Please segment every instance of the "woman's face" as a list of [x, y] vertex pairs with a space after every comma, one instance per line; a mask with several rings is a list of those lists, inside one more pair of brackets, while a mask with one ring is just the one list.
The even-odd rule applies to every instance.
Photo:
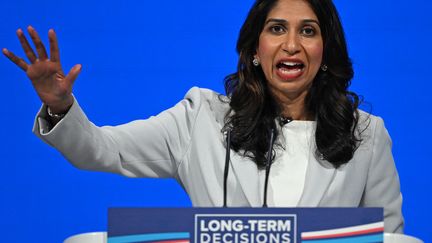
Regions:
[[275, 6], [269, 13], [259, 39], [259, 45], [257, 49], [256, 57], [259, 61], [266, 78], [271, 91], [278, 98], [280, 98], [292, 100], [305, 97], [321, 65], [323, 52], [323, 42], [319, 22], [314, 12], [305, 0], [279, 0]]

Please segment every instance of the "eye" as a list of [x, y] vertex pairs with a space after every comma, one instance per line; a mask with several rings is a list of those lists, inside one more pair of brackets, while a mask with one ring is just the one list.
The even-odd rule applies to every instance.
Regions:
[[316, 33], [315, 29], [313, 27], [307, 26], [305, 27], [301, 30], [301, 34], [305, 35], [306, 36], [314, 36]]
[[285, 29], [283, 26], [279, 25], [276, 25], [272, 26], [269, 28], [272, 33], [274, 33], [279, 34], [284, 33]]

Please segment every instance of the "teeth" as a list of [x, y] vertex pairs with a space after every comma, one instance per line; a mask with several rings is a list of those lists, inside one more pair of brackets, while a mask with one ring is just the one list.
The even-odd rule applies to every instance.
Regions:
[[283, 69], [279, 70], [283, 73], [287, 74], [299, 72], [301, 71], [301, 69], [289, 70]]
[[301, 63], [291, 62], [282, 62], [284, 65], [291, 66], [301, 65]]

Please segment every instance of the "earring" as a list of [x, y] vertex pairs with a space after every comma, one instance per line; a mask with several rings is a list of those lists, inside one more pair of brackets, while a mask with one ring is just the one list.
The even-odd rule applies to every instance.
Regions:
[[259, 60], [255, 57], [252, 62], [253, 62], [254, 67], [255, 66], [259, 66], [260, 65]]
[[328, 66], [326, 64], [322, 64], [324, 65], [321, 65], [321, 70], [325, 72], [328, 70]]

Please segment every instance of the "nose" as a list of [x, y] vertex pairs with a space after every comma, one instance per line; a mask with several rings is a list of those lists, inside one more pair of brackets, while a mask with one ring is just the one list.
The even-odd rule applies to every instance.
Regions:
[[286, 38], [282, 44], [282, 50], [290, 55], [294, 55], [301, 51], [301, 47], [299, 37], [299, 36], [294, 33], [289, 33]]

